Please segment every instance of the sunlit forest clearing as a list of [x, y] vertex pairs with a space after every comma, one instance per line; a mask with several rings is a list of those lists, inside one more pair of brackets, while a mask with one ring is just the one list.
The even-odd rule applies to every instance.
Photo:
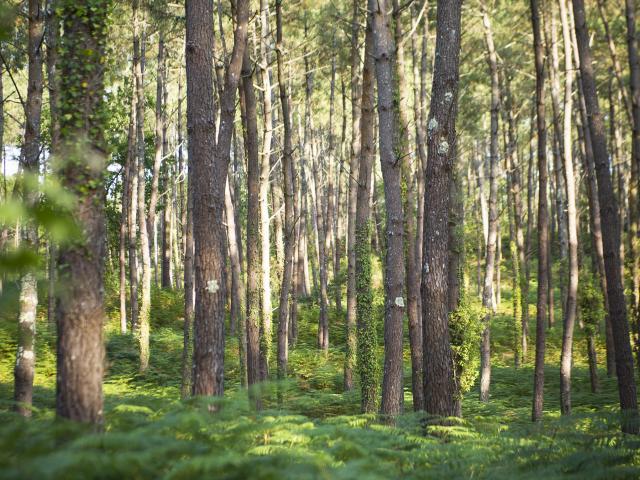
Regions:
[[299, 0], [0, 0], [0, 479], [140, 478], [318, 479], [349, 478], [561, 478], [636, 479], [640, 477], [640, 423], [637, 388], [640, 368], [640, 66], [634, 0], [356, 0], [343, 2]]

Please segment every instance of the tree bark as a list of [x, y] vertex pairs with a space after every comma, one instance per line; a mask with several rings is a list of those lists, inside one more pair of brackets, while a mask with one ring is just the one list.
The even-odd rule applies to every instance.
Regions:
[[615, 345], [616, 368], [621, 410], [623, 414], [622, 431], [629, 433], [639, 433], [636, 387], [633, 369], [633, 361], [629, 338], [629, 326], [627, 321], [625, 299], [620, 273], [620, 258], [619, 254], [620, 230], [617, 212], [617, 204], [613, 191], [609, 169], [604, 123], [599, 109], [584, 5], [583, 0], [572, 0], [575, 20], [575, 30], [580, 59], [580, 69], [593, 148], [601, 213], [605, 270], [607, 283], [607, 296], [609, 300], [609, 312]]
[[[26, 207], [32, 209], [36, 207], [39, 201], [38, 185], [39, 167], [42, 101], [43, 87], [43, 69], [42, 44], [44, 29], [45, 12], [41, 0], [28, 0], [28, 79], [26, 104], [24, 105], [25, 121], [24, 139], [20, 159], [23, 177], [22, 181], [23, 201]], [[31, 410], [35, 364], [36, 313], [38, 302], [37, 281], [35, 271], [28, 271], [20, 277], [19, 313], [18, 320], [18, 344], [14, 372], [14, 397], [16, 411], [23, 416], [31, 416]], [[27, 219], [22, 226], [22, 246], [36, 253], [38, 246], [38, 229], [35, 219]]]
[[489, 184], [489, 216], [487, 241], [485, 253], [485, 267], [482, 296], [482, 303], [487, 312], [484, 319], [485, 327], [482, 334], [481, 347], [481, 357], [480, 400], [486, 403], [489, 399], [491, 370], [490, 337], [490, 324], [492, 316], [492, 311], [495, 312], [494, 295], [494, 278], [497, 257], [498, 215], [497, 205], [499, 165], [499, 142], [498, 127], [500, 108], [500, 92], [497, 59], [493, 38], [491, 23], [486, 8], [483, 3], [483, 22], [485, 38], [487, 49], [487, 60], [489, 68], [491, 81], [491, 119]]
[[105, 221], [104, 210], [105, 194], [102, 180], [106, 163], [106, 151], [102, 134], [105, 128], [103, 124], [104, 74], [104, 58], [107, 38], [103, 33], [106, 27], [110, 1], [105, 0], [94, 3], [95, 9], [90, 17], [80, 13], [74, 0], [61, 0], [59, 7], [64, 28], [60, 61], [62, 68], [60, 79], [61, 103], [61, 148], [66, 160], [59, 170], [64, 186], [76, 196], [77, 201], [71, 212], [83, 234], [81, 241], [61, 246], [59, 259], [60, 289], [57, 317], [58, 325], [56, 399], [56, 415], [73, 420], [98, 424], [102, 422], [103, 414], [102, 384], [104, 353], [102, 331], [105, 314], [103, 304], [103, 263], [105, 256]]
[[457, 383], [454, 376], [448, 324], [449, 311], [448, 304], [448, 261], [450, 253], [448, 231], [451, 181], [456, 155], [456, 136], [455, 123], [457, 112], [459, 71], [461, 0], [438, 0], [436, 49], [427, 142], [429, 159], [426, 170], [425, 191], [425, 213], [422, 279], [423, 348], [430, 355], [424, 355], [424, 372], [425, 410], [431, 415], [448, 416], [459, 413], [456, 407]]
[[549, 274], [548, 269], [548, 248], [549, 236], [548, 232], [547, 169], [546, 144], [545, 95], [544, 50], [541, 32], [539, 7], [537, 0], [530, 0], [531, 17], [534, 40], [536, 78], [537, 153], [539, 184], [537, 228], [538, 232], [538, 284], [536, 330], [536, 346], [532, 419], [535, 423], [542, 420], [544, 393], [545, 326], [547, 318]]

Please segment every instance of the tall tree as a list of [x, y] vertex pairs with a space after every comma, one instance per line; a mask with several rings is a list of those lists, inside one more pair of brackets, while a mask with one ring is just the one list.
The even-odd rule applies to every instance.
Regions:
[[539, 191], [538, 198], [538, 218], [537, 222], [538, 234], [538, 281], [537, 304], [536, 333], [536, 346], [532, 416], [533, 422], [541, 420], [543, 406], [545, 339], [549, 288], [548, 256], [549, 252], [547, 181], [546, 123], [545, 114], [545, 72], [544, 47], [541, 33], [540, 10], [538, 0], [530, 0], [531, 17], [534, 43], [536, 82], [537, 155]]
[[[45, 11], [41, 0], [28, 0], [28, 82], [26, 104], [24, 105], [25, 123], [24, 139], [20, 159], [23, 175], [22, 187], [24, 204], [30, 208], [35, 208], [39, 200], [38, 187], [41, 123], [43, 84], [43, 54], [42, 43], [44, 32]], [[33, 390], [33, 382], [35, 371], [35, 354], [36, 312], [38, 303], [37, 280], [35, 272], [27, 271], [20, 277], [20, 304], [18, 322], [18, 344], [14, 372], [14, 397], [17, 412], [24, 416], [30, 416]], [[34, 219], [27, 219], [22, 228], [22, 243], [25, 248], [36, 250], [38, 246], [38, 227]]]
[[575, 174], [573, 165], [572, 144], [572, 114], [573, 64], [570, 32], [567, 11], [566, 0], [559, 1], [563, 35], [565, 66], [564, 116], [563, 133], [564, 177], [566, 189], [567, 209], [567, 221], [569, 256], [569, 273], [566, 302], [563, 323], [563, 339], [561, 359], [561, 413], [568, 414], [571, 410], [571, 402], [570, 398], [573, 336], [577, 310], [578, 278], [579, 274], [576, 199]]
[[401, 191], [400, 160], [398, 150], [400, 143], [400, 132], [396, 116], [397, 102], [397, 81], [394, 74], [395, 48], [390, 26], [389, 3], [385, 0], [369, 0], [369, 8], [372, 12], [372, 19], [378, 100], [379, 145], [381, 168], [383, 177], [386, 214], [386, 248], [384, 281], [385, 295], [384, 340], [385, 353], [383, 377], [381, 413], [388, 415], [395, 415], [401, 413], [403, 398], [403, 372], [402, 359], [404, 300], [404, 220]]
[[105, 316], [103, 304], [103, 263], [105, 256], [105, 226], [104, 207], [105, 193], [102, 181], [106, 162], [106, 150], [103, 137], [104, 123], [103, 101], [105, 97], [104, 80], [104, 58], [107, 40], [107, 24], [110, 0], [92, 0], [92, 15], [88, 16], [84, 7], [73, 0], [60, 0], [59, 8], [64, 30], [61, 45], [60, 107], [62, 160], [58, 171], [66, 188], [76, 196], [76, 202], [71, 213], [82, 231], [82, 239], [61, 246], [59, 260], [60, 287], [57, 317], [58, 344], [57, 350], [56, 411], [59, 416], [82, 422], [101, 423], [103, 415], [102, 385], [104, 354], [102, 331]]
[[580, 69], [594, 156], [599, 199], [601, 208], [602, 234], [610, 318], [615, 346], [616, 369], [621, 410], [623, 414], [622, 431], [629, 433], [639, 433], [636, 386], [634, 377], [633, 360], [629, 339], [629, 327], [627, 319], [625, 300], [621, 276], [620, 253], [619, 247], [620, 237], [620, 229], [617, 208], [617, 203], [613, 190], [611, 179], [603, 118], [599, 108], [584, 4], [583, 0], [573, 0], [576, 38], [580, 60]]
[[428, 413], [441, 416], [448, 416], [457, 414], [456, 403], [457, 384], [454, 376], [448, 322], [449, 317], [448, 298], [448, 273], [450, 251], [448, 230], [451, 186], [456, 156], [456, 134], [455, 123], [457, 114], [461, 31], [461, 0], [438, 0], [437, 13], [437, 30], [431, 101], [428, 125], [428, 160], [425, 178], [425, 211], [424, 228], [422, 278], [423, 351], [430, 354], [423, 355], [425, 408]]
[[286, 378], [288, 357], [288, 328], [289, 296], [291, 285], [293, 263], [295, 223], [294, 214], [294, 198], [291, 119], [289, 100], [286, 85], [286, 79], [284, 75], [282, 9], [282, 0], [276, 0], [276, 22], [277, 26], [276, 39], [277, 70], [283, 123], [284, 128], [282, 168], [283, 175], [285, 219], [284, 226], [284, 261], [280, 297], [278, 319], [278, 379]]
[[491, 374], [490, 335], [491, 309], [495, 310], [494, 276], [496, 268], [496, 248], [498, 233], [498, 215], [497, 198], [498, 194], [499, 144], [498, 126], [500, 109], [500, 91], [497, 58], [493, 38], [493, 34], [488, 11], [483, 3], [483, 22], [487, 52], [487, 60], [489, 68], [491, 81], [491, 126], [489, 158], [490, 163], [489, 170], [489, 213], [487, 242], [485, 252], [485, 270], [482, 294], [482, 302], [487, 312], [484, 319], [485, 327], [482, 334], [481, 353], [480, 400], [485, 402], [489, 400], [490, 381]]

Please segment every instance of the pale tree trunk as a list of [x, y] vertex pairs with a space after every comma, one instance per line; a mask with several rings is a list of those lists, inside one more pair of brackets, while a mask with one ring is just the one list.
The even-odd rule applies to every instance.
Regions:
[[[245, 289], [242, 276], [242, 268], [240, 256], [241, 246], [241, 240], [237, 236], [235, 218], [235, 210], [229, 180], [227, 176], [225, 191], [225, 214], [232, 282], [232, 304], [236, 305], [231, 314], [237, 316], [233, 322], [238, 329], [238, 334], [240, 377], [242, 385], [246, 385], [246, 345], [245, 322], [245, 309], [244, 305], [245, 295]], [[237, 333], [232, 329], [231, 335], [235, 335]]]
[[490, 140], [489, 209], [488, 234], [485, 255], [485, 267], [482, 298], [482, 303], [487, 311], [484, 321], [485, 325], [481, 342], [481, 352], [480, 401], [487, 402], [489, 398], [491, 370], [490, 339], [490, 324], [492, 316], [491, 309], [495, 314], [494, 293], [494, 278], [497, 255], [496, 250], [497, 246], [498, 224], [499, 220], [497, 203], [499, 166], [499, 145], [498, 126], [500, 106], [500, 91], [498, 73], [497, 56], [495, 50], [491, 25], [488, 12], [483, 4], [483, 21], [487, 51], [487, 59], [489, 67], [491, 80], [491, 136]]
[[375, 105], [374, 81], [375, 69], [373, 50], [372, 14], [368, 11], [366, 22], [364, 61], [362, 73], [362, 82], [361, 111], [359, 129], [360, 142], [355, 221], [355, 283], [356, 305], [356, 367], [360, 378], [361, 398], [361, 412], [372, 413], [376, 411], [378, 398], [379, 370], [376, 353], [377, 343], [376, 322], [372, 307], [373, 297], [371, 281], [371, 214], [372, 170], [375, 157], [374, 145]]
[[578, 281], [579, 274], [575, 175], [573, 164], [571, 131], [572, 127], [572, 110], [573, 68], [571, 41], [567, 12], [566, 0], [560, 0], [560, 11], [563, 33], [565, 65], [564, 117], [563, 134], [564, 176], [566, 189], [569, 254], [569, 273], [566, 305], [564, 310], [563, 329], [563, 339], [561, 359], [561, 412], [568, 415], [571, 411], [571, 379], [573, 334], [576, 318]]
[[[23, 202], [27, 208], [35, 208], [39, 200], [39, 195], [37, 187], [39, 172], [39, 168], [43, 78], [42, 42], [44, 31], [45, 10], [40, 0], [28, 0], [28, 79], [26, 104], [24, 105], [25, 121], [24, 137], [20, 159], [23, 178]], [[18, 344], [14, 372], [14, 380], [15, 384], [14, 397], [16, 411], [23, 416], [30, 416], [33, 391], [33, 382], [35, 371], [36, 312], [38, 303], [37, 281], [35, 272], [28, 271], [20, 277], [19, 313], [18, 320]], [[22, 246], [37, 253], [38, 245], [38, 227], [34, 219], [27, 219], [22, 226]]]
[[615, 345], [616, 368], [621, 410], [624, 416], [622, 423], [622, 431], [629, 433], [638, 433], [639, 426], [637, 421], [638, 413], [636, 387], [633, 369], [633, 359], [629, 339], [629, 331], [623, 287], [620, 272], [620, 258], [619, 254], [620, 230], [617, 212], [617, 204], [613, 191], [609, 169], [606, 139], [603, 119], [599, 109], [585, 12], [583, 0], [573, 0], [573, 8], [575, 20], [575, 31], [580, 60], [580, 69], [594, 155], [601, 213], [605, 270], [607, 285], [607, 296], [609, 300], [609, 312]]
[[459, 72], [461, 0], [438, 0], [436, 49], [427, 142], [429, 160], [427, 164], [425, 188], [425, 213], [422, 279], [423, 350], [430, 353], [424, 356], [424, 372], [425, 410], [431, 415], [448, 416], [458, 414], [457, 403], [457, 384], [454, 373], [448, 325], [449, 311], [448, 305], [450, 241], [448, 231], [450, 208], [450, 191], [456, 156], [456, 137], [455, 122], [457, 114]]
[[159, 194], [159, 188], [163, 156], [163, 133], [164, 127], [163, 104], [164, 80], [165, 80], [164, 65], [164, 33], [161, 28], [158, 34], [158, 47], [156, 77], [155, 125], [154, 146], [154, 160], [149, 201], [149, 209], [147, 219], [147, 230], [152, 237], [152, 248], [154, 253], [152, 263], [154, 278], [154, 283], [158, 285], [158, 262], [157, 256], [158, 248], [157, 219], [156, 212]]
[[385, 0], [369, 0], [369, 8], [372, 12], [372, 17], [378, 98], [379, 143], [381, 167], [383, 178], [386, 215], [386, 245], [384, 285], [385, 293], [384, 338], [384, 366], [382, 392], [381, 413], [385, 415], [396, 415], [401, 412], [403, 404], [403, 368], [402, 359], [404, 300], [405, 273], [404, 268], [404, 220], [401, 189], [401, 177], [399, 151], [401, 131], [394, 105], [394, 98], [398, 91], [398, 84], [394, 77], [395, 47], [390, 26], [389, 6]]
[[353, 0], [353, 6], [351, 32], [350, 69], [351, 79], [351, 132], [350, 165], [348, 181], [348, 210], [347, 243], [347, 291], [346, 334], [344, 374], [344, 390], [350, 392], [353, 388], [353, 371], [356, 360], [356, 301], [355, 248], [355, 222], [358, 186], [360, 147], [361, 88], [359, 80], [360, 74], [360, 49], [359, 44], [360, 0]]
[[189, 155], [193, 162], [194, 197], [193, 202], [194, 244], [195, 248], [194, 261], [196, 302], [194, 323], [193, 382], [192, 395], [222, 395], [224, 391], [224, 338], [226, 286], [225, 270], [226, 256], [226, 232], [222, 220], [224, 212], [224, 194], [230, 160], [230, 151], [235, 115], [235, 100], [247, 38], [249, 0], [239, 0], [236, 5], [236, 24], [232, 54], [224, 76], [224, 84], [220, 98], [220, 119], [217, 144], [211, 138], [209, 129], [215, 122], [213, 83], [212, 79], [213, 59], [212, 5], [206, 1], [196, 1], [187, 3], [187, 113], [190, 136]]
[[[106, 127], [103, 123], [103, 115], [98, 114], [105, 93], [103, 81], [104, 67], [103, 61], [108, 37], [102, 35], [106, 28], [109, 4], [107, 0], [94, 3], [95, 10], [89, 18], [80, 12], [75, 1], [63, 0], [60, 5], [61, 19], [66, 28], [62, 39], [60, 88], [61, 94], [61, 143], [65, 158], [73, 160], [61, 166], [60, 173], [65, 188], [76, 196], [77, 201], [71, 214], [82, 230], [84, 241], [80, 244], [61, 246], [59, 259], [60, 289], [57, 315], [58, 329], [56, 396], [56, 412], [58, 416], [78, 421], [99, 424], [103, 417], [102, 379], [103, 375], [104, 349], [102, 330], [106, 317], [103, 304], [103, 264], [105, 256], [105, 217], [104, 213], [105, 193], [102, 181], [106, 164], [106, 150], [102, 133]], [[68, 92], [81, 92], [80, 96]]]
[[285, 213], [284, 218], [284, 260], [280, 296], [278, 320], [278, 379], [285, 379], [287, 374], [289, 325], [288, 319], [289, 297], [291, 285], [295, 240], [294, 235], [295, 231], [293, 173], [291, 119], [288, 94], [286, 88], [286, 80], [284, 76], [283, 59], [282, 16], [282, 0], [276, 0], [276, 7], [277, 29], [276, 40], [277, 69], [284, 131], [282, 167], [283, 175]]
[[541, 31], [539, 6], [537, 0], [530, 0], [531, 17], [534, 41], [536, 76], [536, 101], [538, 180], [539, 184], [537, 230], [538, 228], [538, 281], [537, 304], [536, 333], [536, 346], [532, 416], [534, 422], [541, 421], [542, 417], [544, 394], [545, 327], [547, 318], [549, 274], [548, 269], [548, 245], [549, 241], [548, 226], [547, 175], [545, 97], [544, 49]]
[[[60, 144], [60, 134], [59, 101], [58, 49], [60, 20], [56, 10], [57, 0], [48, 0], [47, 5], [45, 33], [45, 40], [47, 48], [46, 64], [50, 114], [50, 157], [54, 157], [59, 150]], [[47, 316], [49, 326], [52, 330], [55, 326], [56, 292], [56, 259], [57, 255], [56, 246], [50, 238], [48, 252], [48, 295]], [[126, 332], [126, 285], [121, 284], [121, 296], [124, 292], [125, 301], [121, 303], [121, 313], [124, 313], [124, 324]], [[0, 153], [2, 150], [2, 128], [0, 124]], [[126, 245], [121, 241], [121, 250], [126, 250]], [[3, 98], [1, 84], [0, 86], [0, 98]], [[124, 228], [126, 228], [126, 218], [123, 218]], [[0, 278], [0, 294], [2, 290], [2, 283]]]
[[269, 362], [271, 351], [272, 319], [271, 274], [269, 210], [268, 203], [269, 190], [270, 152], [272, 142], [273, 128], [270, 70], [270, 51], [269, 46], [270, 38], [268, 0], [260, 0], [261, 35], [259, 44], [260, 48], [260, 68], [263, 91], [263, 138], [261, 156], [260, 189], [260, 218], [261, 224], [262, 300], [262, 315], [260, 329], [260, 380], [264, 380], [268, 377]]

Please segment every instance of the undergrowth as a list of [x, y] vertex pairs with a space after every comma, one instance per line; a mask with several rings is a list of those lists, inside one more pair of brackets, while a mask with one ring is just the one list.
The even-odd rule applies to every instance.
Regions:
[[[289, 359], [290, 376], [286, 382], [262, 386], [265, 409], [259, 413], [250, 408], [245, 390], [239, 387], [238, 345], [235, 339], [227, 339], [224, 399], [179, 399], [182, 334], [182, 294], [154, 289], [150, 369], [142, 375], [138, 371], [138, 352], [132, 335], [119, 335], [114, 298], [109, 297], [107, 303], [111, 317], [106, 327], [105, 423], [100, 431], [55, 418], [55, 337], [40, 312], [33, 417], [25, 420], [11, 411], [16, 331], [15, 291], [8, 284], [0, 308], [0, 479], [151, 478], [291, 479], [482, 478], [638, 478], [640, 474], [640, 440], [620, 434], [616, 382], [600, 370], [601, 393], [591, 394], [583, 332], [576, 332], [572, 417], [559, 417], [559, 365], [561, 328], [557, 323], [548, 333], [544, 422], [537, 424], [530, 423], [533, 348], [520, 368], [513, 368], [511, 304], [510, 290], [504, 288], [500, 310], [492, 321], [493, 363], [491, 401], [482, 404], [477, 398], [477, 384], [463, 397], [463, 419], [450, 419], [445, 426], [411, 411], [411, 379], [409, 351], [405, 351], [405, 412], [393, 426], [379, 422], [375, 415], [359, 415], [360, 400], [357, 385], [353, 392], [342, 392], [342, 369], [344, 357], [344, 312], [330, 311], [330, 348], [327, 357], [315, 350], [318, 306], [306, 299], [300, 305], [300, 337]], [[215, 414], [209, 413], [208, 404], [218, 402], [222, 406]], [[601, 365], [605, 356], [601, 340], [597, 348]], [[284, 404], [277, 404], [277, 391], [284, 392]]]

